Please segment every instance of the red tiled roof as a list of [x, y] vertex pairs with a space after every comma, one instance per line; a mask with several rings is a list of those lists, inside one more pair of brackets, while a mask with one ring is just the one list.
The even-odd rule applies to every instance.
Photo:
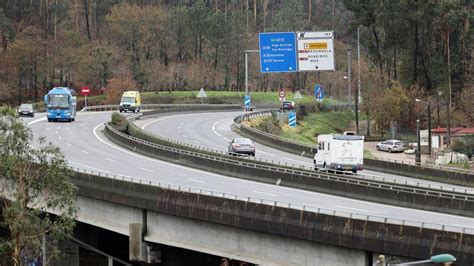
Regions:
[[474, 134], [474, 128], [462, 128], [454, 133], [457, 135], [463, 135]]
[[[447, 128], [432, 128], [431, 131], [433, 133], [445, 133], [447, 132]], [[450, 129], [451, 133], [455, 133], [459, 130], [464, 128], [459, 127], [455, 127]]]

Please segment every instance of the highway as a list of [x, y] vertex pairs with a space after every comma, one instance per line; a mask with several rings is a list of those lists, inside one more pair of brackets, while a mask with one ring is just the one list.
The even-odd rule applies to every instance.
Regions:
[[[235, 117], [245, 113], [246, 112], [214, 112], [212, 113], [192, 113], [168, 115], [154, 118], [151, 117], [139, 120], [135, 122], [139, 127], [155, 134], [186, 143], [203, 147], [212, 148], [219, 151], [226, 152], [230, 141], [239, 135], [231, 130], [231, 126]], [[273, 161], [276, 163], [302, 165], [313, 168], [313, 159], [306, 157], [297, 155], [276, 149], [257, 143], [256, 143], [256, 158], [264, 160]], [[406, 182], [414, 185], [418, 183], [428, 184], [432, 187], [442, 187], [448, 190], [454, 188], [474, 194], [474, 189], [466, 187], [451, 185], [430, 181], [417, 179], [409, 177], [368, 170], [359, 171], [358, 176], [367, 175], [371, 175], [385, 178], [388, 180], [396, 180], [400, 183]]]
[[[470, 231], [474, 230], [474, 219], [465, 217], [417, 210], [374, 203], [307, 191], [243, 180], [203, 171], [146, 157], [124, 149], [108, 141], [101, 132], [102, 124], [110, 119], [111, 112], [82, 112], [77, 115], [76, 121], [71, 123], [64, 122], [48, 123], [43, 114], [39, 114], [34, 118], [22, 118], [32, 130], [35, 137], [44, 136], [63, 150], [69, 164], [73, 167], [106, 173], [112, 175], [119, 175], [193, 188], [233, 194], [279, 202], [303, 205], [311, 207], [370, 216], [385, 217], [390, 219], [423, 222], [427, 224], [442, 224], [452, 227], [465, 227]], [[216, 133], [228, 138], [233, 134], [228, 127], [228, 117], [232, 117], [236, 113], [214, 113], [212, 114], [196, 114], [196, 116], [176, 115], [166, 121], [170, 122], [166, 127], [171, 128], [172, 123], [176, 123], [179, 117], [184, 117], [183, 131], [181, 135], [186, 134], [191, 122], [203, 125], [211, 123], [211, 133], [213, 126], [216, 131], [215, 136], [209, 140], [209, 132], [204, 132], [188, 136], [191, 141], [202, 141], [202, 146], [206, 145], [205, 140], [209, 144], [221, 143], [213, 147], [222, 150], [222, 145], [226, 145], [226, 139], [219, 137]], [[270, 154], [272, 150], [257, 145], [257, 148]], [[299, 156], [287, 155], [291, 160], [302, 160]]]

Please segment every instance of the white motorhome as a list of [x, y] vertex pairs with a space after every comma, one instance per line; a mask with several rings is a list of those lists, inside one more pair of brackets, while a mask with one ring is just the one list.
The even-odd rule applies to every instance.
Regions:
[[359, 170], [363, 170], [363, 160], [364, 136], [355, 135], [353, 132], [346, 132], [343, 134], [327, 134], [318, 136], [318, 148], [315, 153], [314, 160], [315, 170], [320, 169], [327, 169], [343, 171], [351, 171], [355, 173]]

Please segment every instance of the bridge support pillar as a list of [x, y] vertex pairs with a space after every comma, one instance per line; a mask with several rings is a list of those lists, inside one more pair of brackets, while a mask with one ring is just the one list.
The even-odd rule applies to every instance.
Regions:
[[159, 247], [155, 244], [147, 243], [143, 241], [143, 225], [140, 223], [129, 223], [129, 258], [131, 261], [151, 263], [161, 263], [161, 251]]

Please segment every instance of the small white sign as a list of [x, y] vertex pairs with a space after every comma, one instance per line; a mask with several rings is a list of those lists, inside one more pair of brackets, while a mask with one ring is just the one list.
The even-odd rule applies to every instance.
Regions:
[[199, 98], [207, 98], [207, 96], [203, 88], [201, 88], [197, 96]]
[[330, 31], [328, 32], [297, 32], [298, 61], [298, 71], [335, 71], [334, 56], [334, 33]]

